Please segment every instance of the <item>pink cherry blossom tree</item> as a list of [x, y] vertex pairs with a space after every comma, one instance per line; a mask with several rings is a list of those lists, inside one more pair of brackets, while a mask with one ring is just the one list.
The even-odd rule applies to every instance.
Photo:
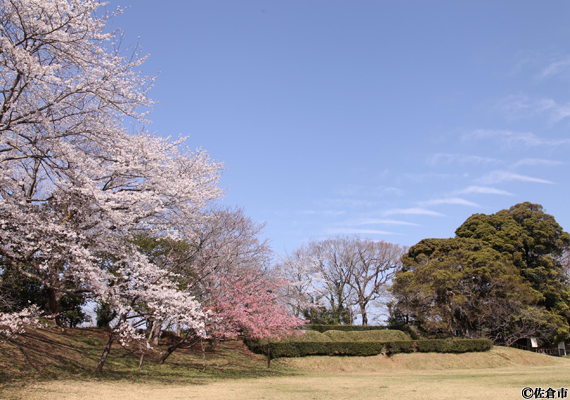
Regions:
[[288, 282], [277, 281], [262, 277], [255, 279], [242, 275], [219, 277], [211, 289], [211, 298], [207, 308], [212, 311], [212, 316], [208, 321], [206, 328], [211, 336], [224, 337], [234, 337], [241, 334], [253, 339], [268, 339], [268, 368], [270, 365], [269, 339], [278, 339], [298, 333], [298, 328], [304, 324], [305, 320], [292, 315], [290, 310], [277, 295]]

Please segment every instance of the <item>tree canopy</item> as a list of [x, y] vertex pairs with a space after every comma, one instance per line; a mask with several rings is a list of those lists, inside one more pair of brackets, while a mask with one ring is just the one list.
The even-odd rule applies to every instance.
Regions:
[[489, 337], [496, 341], [512, 342], [526, 336], [541, 336], [548, 339], [567, 337], [569, 330], [568, 322], [570, 318], [568, 311], [570, 285], [561, 258], [570, 242], [570, 236], [562, 229], [551, 215], [545, 213], [542, 206], [526, 202], [490, 215], [476, 214], [467, 219], [456, 231], [456, 237], [448, 239], [425, 239], [413, 246], [403, 258], [403, 268], [397, 274], [392, 290], [396, 300], [391, 304], [392, 319], [396, 322], [408, 322], [416, 324], [428, 332]]
[[297, 313], [303, 312], [304, 316], [314, 323], [335, 323], [352, 324], [355, 315], [361, 315], [363, 326], [368, 324], [371, 305], [375, 304], [383, 299], [389, 282], [400, 267], [400, 259], [405, 250], [399, 245], [383, 241], [376, 241], [355, 236], [338, 236], [322, 240], [313, 240], [283, 259], [281, 270], [283, 276], [295, 283], [287, 294], [290, 306]]
[[[261, 229], [238, 210], [216, 209], [216, 202], [225, 192], [219, 185], [223, 164], [211, 160], [206, 152], [200, 149], [192, 151], [184, 146], [185, 137], [174, 141], [151, 134], [144, 128], [149, 110], [153, 103], [146, 95], [155, 78], [142, 75], [141, 67], [146, 58], [137, 48], [125, 51], [119, 31], [108, 31], [107, 21], [114, 16], [99, 9], [106, 3], [96, 0], [14, 0], [1, 3], [0, 23], [0, 336], [17, 334], [28, 324], [37, 322], [40, 308], [63, 324], [74, 327], [84, 316], [80, 314], [82, 301], [89, 299], [99, 304], [98, 322], [102, 325], [110, 324], [111, 333], [98, 367], [101, 371], [113, 341], [139, 341], [145, 349], [150, 337], [135, 328], [151, 321], [159, 332], [163, 324], [172, 323], [198, 335], [206, 335], [206, 325], [216, 320], [213, 311], [206, 306], [202, 290], [212, 276], [230, 271], [248, 273], [268, 260], [269, 245], [255, 236]], [[28, 307], [27, 300], [37, 294], [36, 303]], [[294, 324], [301, 323], [298, 319], [284, 319]], [[271, 315], [260, 312], [261, 316], [271, 320]]]

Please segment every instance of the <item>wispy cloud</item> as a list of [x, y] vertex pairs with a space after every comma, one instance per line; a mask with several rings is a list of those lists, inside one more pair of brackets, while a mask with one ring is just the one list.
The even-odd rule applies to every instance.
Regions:
[[550, 63], [550, 64], [541, 71], [540, 76], [542, 78], [547, 78], [561, 73], [570, 68], [570, 55], [563, 58]]
[[480, 205], [476, 203], [460, 198], [455, 197], [453, 198], [448, 198], [438, 199], [420, 202], [419, 204], [423, 206], [438, 205], [447, 204], [462, 205], [474, 207], [480, 207]]
[[506, 171], [494, 171], [476, 180], [480, 183], [485, 184], [494, 184], [503, 182], [514, 181], [522, 181], [527, 182], [538, 183], [553, 184], [553, 182], [546, 180], [529, 176], [517, 174], [512, 172]]
[[496, 108], [505, 113], [511, 119], [523, 119], [536, 116], [547, 112], [551, 112], [558, 107], [557, 103], [552, 99], [547, 98], [533, 99], [526, 95], [520, 94], [515, 95], [510, 95], [499, 100], [496, 104]]
[[324, 207], [346, 207], [350, 208], [369, 207], [374, 206], [378, 204], [378, 202], [360, 199], [346, 198], [326, 198], [314, 202], [316, 205]]
[[327, 229], [325, 230], [326, 234], [369, 234], [388, 235], [392, 235], [396, 233], [392, 232], [378, 230], [368, 229], [346, 228], [330, 228], [332, 229]]
[[472, 155], [452, 154], [444, 153], [437, 153], [429, 158], [428, 162], [433, 165], [440, 164], [462, 164], [460, 165], [469, 164], [491, 164], [502, 163], [503, 161], [492, 158], [476, 156]]
[[371, 225], [399, 225], [416, 226], [420, 226], [414, 223], [403, 221], [387, 219], [365, 218], [360, 218], [352, 220], [346, 222], [346, 224], [350, 226]]
[[341, 215], [347, 213], [344, 211], [324, 210], [302, 210], [298, 213], [309, 215], [325, 215], [334, 216]]
[[453, 179], [461, 178], [465, 178], [466, 174], [437, 173], [436, 173], [404, 173], [397, 177], [397, 181], [403, 181], [416, 182], [421, 183], [429, 181], [447, 181]]
[[565, 164], [559, 161], [543, 159], [529, 158], [526, 159], [523, 159], [515, 163], [510, 167], [513, 168], [517, 168], [523, 166], [536, 166], [540, 165], [549, 166], [556, 166]]
[[470, 186], [466, 188], [455, 192], [457, 194], [474, 194], [472, 193], [481, 194], [486, 194], [507, 195], [512, 196], [513, 194], [504, 190], [486, 186]]
[[386, 196], [392, 196], [394, 195], [399, 196], [403, 195], [403, 191], [400, 189], [395, 187], [373, 186], [351, 184], [335, 189], [335, 194], [346, 197], [373, 196], [371, 197], [380, 198]]
[[570, 139], [547, 139], [541, 138], [530, 132], [516, 132], [508, 130], [484, 130], [480, 129], [469, 132], [463, 134], [463, 140], [492, 139], [496, 139], [505, 143], [509, 146], [522, 145], [527, 147], [546, 146], [555, 146], [563, 144], [570, 144]]
[[499, 110], [507, 113], [511, 117], [515, 117], [528, 116], [528, 112], [532, 107], [531, 101], [528, 96], [524, 95], [510, 95], [505, 98], [503, 98], [497, 101], [496, 106]]
[[560, 105], [556, 105], [552, 108], [551, 113], [551, 121], [554, 122], [558, 122], [568, 117], [570, 117], [570, 104]]
[[392, 215], [399, 215], [397, 214], [406, 215], [417, 215], [440, 216], [444, 216], [444, 214], [422, 208], [407, 208], [405, 209], [395, 209], [387, 210], [381, 213], [381, 214], [385, 216]]
[[511, 95], [498, 101], [496, 106], [500, 111], [504, 112], [509, 119], [525, 119], [531, 117], [535, 117], [543, 115], [548, 118], [550, 123], [556, 123], [570, 116], [570, 104], [558, 104], [555, 100], [548, 98], [532, 99], [525, 95]]

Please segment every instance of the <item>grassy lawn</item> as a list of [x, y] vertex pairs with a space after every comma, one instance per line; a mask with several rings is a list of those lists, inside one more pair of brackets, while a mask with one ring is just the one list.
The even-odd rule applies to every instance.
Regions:
[[551, 357], [514, 349], [496, 348], [487, 353], [449, 354], [401, 354], [390, 357], [313, 357], [275, 360], [268, 371], [262, 357], [252, 354], [239, 342], [225, 342], [219, 350], [207, 349], [207, 369], [202, 368], [201, 353], [194, 348], [176, 353], [162, 366], [156, 364], [156, 355], [151, 355], [142, 372], [137, 371], [138, 356], [135, 351], [114, 347], [105, 374], [94, 376], [93, 372], [104, 341], [104, 333], [97, 330], [67, 330], [63, 333], [49, 330], [34, 331], [15, 341], [0, 344], [0, 361], [2, 384], [0, 398], [29, 400], [56, 399], [214, 399], [230, 400], [251, 399], [374, 399], [378, 398], [427, 399], [521, 399], [521, 388], [526, 386], [549, 388], [570, 387], [570, 359]]
[[570, 368], [566, 366], [525, 366], [490, 369], [421, 371], [404, 370], [387, 372], [333, 373], [304, 372], [302, 375], [236, 379], [232, 380], [213, 379], [185, 384], [171, 384], [89, 381], [58, 381], [31, 385], [19, 390], [6, 393], [8, 399], [108, 399], [112, 400], [181, 399], [241, 400], [250, 399], [375, 399], [379, 398], [398, 399], [521, 399], [521, 388], [527, 386], [549, 388], [568, 387]]

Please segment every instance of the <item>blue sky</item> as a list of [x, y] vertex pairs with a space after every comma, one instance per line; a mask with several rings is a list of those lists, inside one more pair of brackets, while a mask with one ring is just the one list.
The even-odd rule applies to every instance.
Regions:
[[149, 60], [143, 65], [146, 74], [160, 73], [149, 97], [159, 102], [150, 116], [150, 129], [162, 136], [190, 135], [187, 145], [206, 149], [213, 159], [225, 162], [223, 186], [229, 188], [224, 203], [243, 207], [255, 221], [268, 223], [264, 232], [277, 252], [291, 251], [308, 240], [346, 233], [410, 246], [427, 237], [452, 237], [456, 228], [473, 213], [493, 213], [525, 200], [541, 204], [566, 230], [570, 230], [569, 190], [570, 108], [570, 2], [558, 1], [541, 2], [531, 1], [182, 1], [114, 0], [106, 7], [129, 6], [112, 24], [124, 30], [126, 44], [138, 41]]

